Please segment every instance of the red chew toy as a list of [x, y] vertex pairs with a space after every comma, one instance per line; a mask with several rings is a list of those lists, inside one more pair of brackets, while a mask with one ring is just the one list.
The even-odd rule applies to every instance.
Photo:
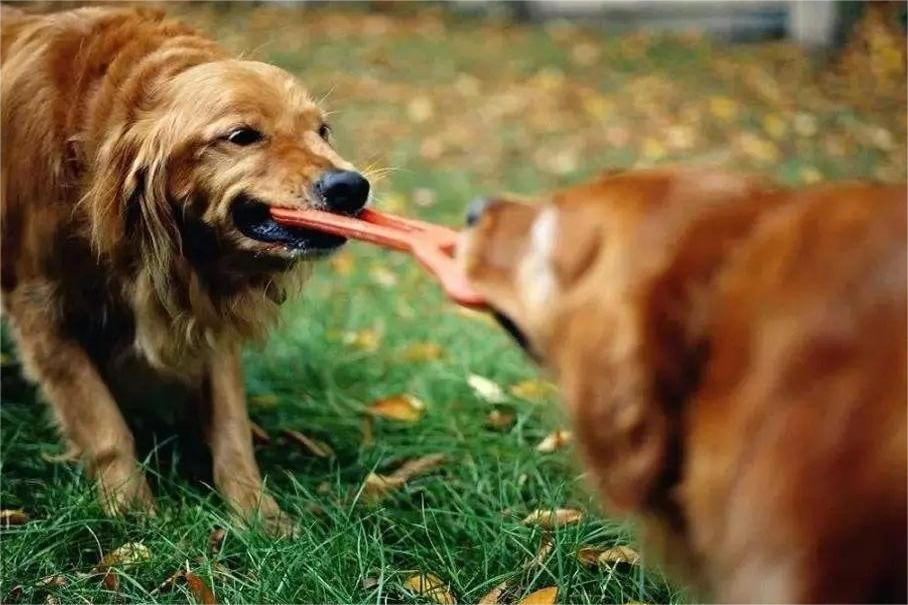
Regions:
[[456, 265], [453, 258], [458, 235], [457, 231], [437, 225], [393, 216], [365, 208], [356, 218], [315, 210], [296, 210], [281, 208], [271, 208], [271, 214], [275, 221], [284, 225], [314, 229], [332, 234], [369, 242], [385, 247], [410, 253], [439, 281], [447, 296], [454, 301], [464, 306], [478, 308], [486, 306], [484, 300], [470, 287], [465, 277]]

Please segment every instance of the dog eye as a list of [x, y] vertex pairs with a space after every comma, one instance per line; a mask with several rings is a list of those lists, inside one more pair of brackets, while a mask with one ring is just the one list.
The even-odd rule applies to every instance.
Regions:
[[226, 140], [234, 144], [241, 146], [247, 146], [255, 143], [263, 139], [263, 135], [259, 131], [249, 128], [239, 128], [227, 135]]
[[329, 125], [323, 123], [319, 126], [318, 133], [321, 138], [326, 141], [329, 139], [331, 133], [331, 129]]

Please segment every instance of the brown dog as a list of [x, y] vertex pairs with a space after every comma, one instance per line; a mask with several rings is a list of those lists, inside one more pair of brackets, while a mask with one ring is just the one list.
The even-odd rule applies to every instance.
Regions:
[[771, 188], [760, 182], [711, 170], [663, 170], [611, 174], [593, 183], [562, 192], [537, 205], [499, 199], [473, 209], [460, 255], [472, 281], [530, 353], [554, 373], [573, 417], [585, 460], [606, 503], [618, 511], [638, 514], [648, 540], [698, 588], [725, 602], [905, 602], [906, 588], [906, 238], [906, 188], [856, 184], [829, 185], [797, 192]]
[[341, 246], [343, 238], [281, 227], [269, 218], [268, 206], [315, 206], [345, 213], [357, 212], [367, 201], [370, 184], [331, 148], [323, 114], [293, 77], [274, 66], [231, 58], [222, 48], [190, 28], [153, 11], [109, 8], [89, 8], [35, 17], [4, 6], [2, 18], [2, 282], [4, 308], [14, 328], [26, 372], [38, 382], [54, 410], [64, 434], [98, 482], [105, 508], [113, 513], [136, 501], [150, 507], [151, 494], [136, 464], [133, 437], [117, 404], [146, 396], [154, 406], [156, 388], [164, 385], [205, 412], [204, 426], [212, 453], [214, 482], [231, 506], [246, 517], [258, 510], [269, 525], [280, 530], [285, 521], [273, 499], [264, 495], [252, 448], [238, 348], [244, 339], [261, 336], [275, 319], [278, 306], [307, 276], [306, 261]]

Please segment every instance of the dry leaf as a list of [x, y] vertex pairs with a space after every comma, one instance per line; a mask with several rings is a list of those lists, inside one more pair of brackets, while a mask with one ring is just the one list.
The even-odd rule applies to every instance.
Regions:
[[499, 385], [493, 381], [480, 375], [472, 374], [468, 377], [468, 383], [479, 397], [490, 403], [502, 403], [505, 399], [504, 393]]
[[250, 428], [252, 436], [254, 443], [261, 444], [267, 444], [271, 442], [270, 435], [261, 426], [254, 422], [250, 421]]
[[553, 542], [550, 535], [546, 534], [543, 534], [538, 550], [534, 557], [524, 562], [523, 567], [525, 570], [537, 567], [542, 566], [550, 554], [553, 548]]
[[361, 430], [362, 436], [361, 443], [362, 447], [366, 448], [370, 447], [374, 444], [373, 425], [373, 418], [370, 416], [366, 416], [362, 418], [361, 425]]
[[503, 596], [509, 585], [508, 581], [504, 581], [496, 586], [492, 589], [478, 601], [477, 605], [496, 605], [500, 603]]
[[309, 437], [298, 431], [285, 429], [280, 432], [286, 437], [303, 446], [308, 451], [317, 457], [329, 459], [335, 457], [335, 453], [331, 447], [322, 441]]
[[515, 396], [523, 399], [534, 400], [539, 400], [550, 395], [555, 391], [555, 387], [550, 382], [534, 379], [528, 379], [519, 382], [513, 385], [509, 389], [510, 393]]
[[558, 594], [558, 587], [547, 587], [531, 593], [519, 601], [517, 605], [552, 605], [556, 602]]
[[522, 524], [527, 525], [534, 525], [546, 529], [550, 529], [578, 522], [583, 518], [583, 513], [575, 509], [560, 509], [550, 510], [540, 509], [533, 512], [523, 519]]
[[278, 406], [279, 400], [276, 394], [266, 393], [264, 394], [257, 394], [249, 397], [250, 407], [264, 409], [272, 409]]
[[28, 522], [29, 518], [26, 512], [20, 509], [5, 509], [0, 511], [0, 526], [7, 528], [16, 525], [22, 525]]
[[152, 559], [151, 552], [143, 543], [127, 543], [106, 554], [96, 568], [99, 571], [104, 571], [112, 567], [118, 567], [128, 566]]
[[498, 430], [504, 430], [512, 426], [516, 419], [516, 415], [513, 411], [507, 410], [497, 409], [490, 411], [486, 418], [486, 425], [491, 428]]
[[495, 326], [496, 322], [489, 313], [479, 311], [460, 306], [456, 306], [454, 310], [456, 314], [466, 318], [484, 323], [490, 326]]
[[444, 353], [443, 348], [436, 343], [430, 342], [415, 342], [407, 346], [403, 352], [403, 357], [406, 361], [415, 362], [433, 361], [442, 357]]
[[370, 275], [373, 281], [374, 281], [379, 285], [386, 288], [390, 288], [396, 286], [398, 282], [398, 276], [392, 271], [381, 265], [373, 265], [370, 271]]
[[361, 582], [361, 586], [363, 590], [370, 590], [374, 588], [380, 584], [379, 578], [371, 577], [364, 577]]
[[225, 528], [215, 527], [209, 537], [209, 543], [211, 551], [215, 554], [219, 553], [227, 534]]
[[415, 593], [424, 596], [433, 602], [442, 605], [453, 605], [458, 602], [451, 593], [447, 586], [436, 576], [432, 574], [417, 574], [406, 579], [404, 583], [406, 587]]
[[589, 566], [596, 566], [614, 563], [627, 563], [633, 565], [639, 564], [640, 558], [638, 553], [629, 547], [623, 545], [606, 549], [595, 547], [581, 547], [577, 552], [577, 558], [583, 564]]
[[183, 575], [188, 587], [196, 602], [202, 605], [217, 605], [217, 601], [213, 592], [200, 577], [193, 573], [187, 571]]
[[105, 589], [112, 592], [119, 592], [120, 584], [118, 575], [115, 570], [109, 569], [104, 574], [102, 580], [102, 584]]
[[434, 468], [441, 465], [445, 458], [444, 454], [433, 454], [406, 462], [388, 476], [372, 472], [366, 477], [362, 491], [364, 499], [374, 501], [403, 486], [413, 477], [425, 473]]
[[567, 430], [557, 430], [544, 438], [535, 448], [539, 453], [551, 453], [561, 448], [572, 441], [572, 432]]
[[330, 267], [338, 274], [342, 276], [346, 276], [352, 273], [355, 265], [353, 255], [345, 250], [332, 256], [329, 261]]
[[344, 334], [343, 338], [343, 342], [347, 345], [364, 352], [375, 352], [379, 347], [381, 341], [381, 337], [379, 333], [376, 329], [370, 328], [355, 332], [349, 332]]
[[408, 422], [415, 422], [419, 420], [425, 410], [425, 404], [417, 398], [406, 394], [402, 394], [382, 399], [375, 402], [366, 409], [370, 414], [384, 418]]

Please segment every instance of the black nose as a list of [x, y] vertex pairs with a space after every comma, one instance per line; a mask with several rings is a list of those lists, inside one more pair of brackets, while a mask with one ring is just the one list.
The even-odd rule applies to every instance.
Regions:
[[472, 226], [478, 221], [489, 204], [488, 198], [478, 197], [469, 204], [467, 209], [465, 222], [467, 226]]
[[328, 210], [348, 214], [355, 213], [364, 207], [368, 199], [370, 184], [362, 175], [354, 171], [327, 171], [314, 185], [316, 193], [320, 196]]

